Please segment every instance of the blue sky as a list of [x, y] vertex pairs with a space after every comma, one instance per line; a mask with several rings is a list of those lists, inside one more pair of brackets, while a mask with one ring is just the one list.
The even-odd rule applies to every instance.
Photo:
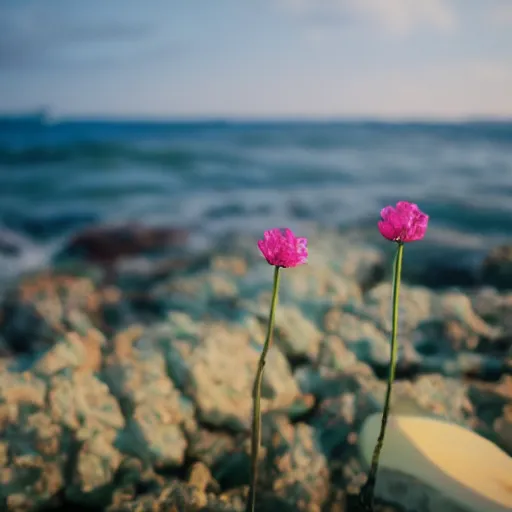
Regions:
[[173, 117], [192, 116], [275, 117], [419, 117], [442, 118], [475, 117], [512, 117], [512, 0], [102, 0], [0, 0], [0, 112], [47, 106], [57, 115]]

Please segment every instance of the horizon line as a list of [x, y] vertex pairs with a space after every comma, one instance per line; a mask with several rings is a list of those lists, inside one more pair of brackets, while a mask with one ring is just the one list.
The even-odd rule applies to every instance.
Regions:
[[164, 115], [125, 113], [127, 114], [97, 113], [72, 113], [60, 114], [51, 112], [51, 109], [43, 108], [0, 111], [0, 120], [31, 118], [39, 118], [43, 122], [54, 124], [65, 122], [81, 121], [96, 122], [132, 122], [165, 123], [372, 123], [395, 124], [418, 123], [449, 124], [492, 123], [512, 124], [512, 114], [499, 115], [481, 114], [472, 114], [452, 116], [442, 116], [429, 114], [395, 115], [353, 115], [335, 114], [331, 115], [321, 114], [277, 114], [273, 115], [252, 113], [244, 114], [188, 114], [176, 115], [170, 114]]

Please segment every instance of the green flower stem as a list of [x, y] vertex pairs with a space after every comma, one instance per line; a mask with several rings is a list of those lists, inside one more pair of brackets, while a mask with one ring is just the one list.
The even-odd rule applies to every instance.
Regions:
[[398, 323], [399, 295], [402, 267], [403, 254], [404, 244], [399, 242], [397, 246], [397, 251], [394, 265], [393, 288], [393, 303], [392, 322], [391, 351], [390, 364], [383, 412], [380, 431], [375, 448], [373, 453], [372, 460], [367, 482], [361, 492], [361, 500], [366, 510], [371, 511], [373, 507], [374, 490], [376, 482], [376, 478], [380, 456], [383, 445], [389, 412], [392, 387], [395, 376], [397, 356], [397, 339]]
[[253, 411], [252, 426], [251, 449], [251, 480], [248, 500], [246, 508], [246, 512], [254, 512], [255, 508], [258, 461], [258, 457], [261, 438], [261, 389], [265, 363], [267, 354], [272, 344], [272, 339], [275, 317], [275, 312], [278, 299], [278, 292], [280, 280], [280, 267], [276, 266], [274, 271], [273, 290], [266, 339], [259, 361], [253, 388]]

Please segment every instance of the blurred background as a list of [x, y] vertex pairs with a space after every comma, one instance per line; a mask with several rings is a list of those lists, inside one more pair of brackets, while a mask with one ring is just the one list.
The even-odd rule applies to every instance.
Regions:
[[[436, 449], [439, 436], [428, 421], [403, 433], [404, 450], [391, 447], [388, 466], [400, 471], [378, 474], [388, 508], [374, 510], [471, 511], [512, 511], [512, 135], [512, 0], [0, 0], [0, 511], [197, 510], [208, 502], [210, 510], [242, 510], [249, 477], [249, 435], [254, 373], [267, 326], [272, 274], [255, 243], [266, 229], [286, 226], [309, 238], [310, 264], [288, 271], [280, 286], [274, 345], [265, 368], [262, 443], [266, 447], [260, 472], [261, 510], [341, 512], [346, 496], [356, 497], [365, 478], [374, 441], [363, 425], [382, 411], [389, 358], [392, 256], [396, 245], [383, 239], [376, 228], [381, 208], [401, 200], [415, 202], [431, 217], [425, 240], [407, 246], [401, 291], [398, 363], [391, 413], [448, 419], [453, 433]], [[463, 425], [495, 444], [462, 437], [452, 424]]]
[[210, 245], [218, 235], [232, 230], [258, 233], [276, 224], [301, 229], [317, 225], [361, 230], [370, 222], [372, 239], [380, 207], [400, 199], [415, 201], [433, 218], [427, 241], [431, 247], [452, 247], [468, 258], [480, 257], [487, 247], [505, 240], [512, 224], [512, 4], [510, 0], [277, 0], [241, 1], [113, 0], [107, 2], [3, 0], [0, 5], [0, 270], [2, 278], [49, 263], [76, 234], [89, 227], [134, 223], [187, 229], [198, 246]]

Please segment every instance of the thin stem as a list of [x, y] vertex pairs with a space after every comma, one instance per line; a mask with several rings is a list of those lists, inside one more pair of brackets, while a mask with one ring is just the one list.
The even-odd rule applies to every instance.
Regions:
[[394, 266], [393, 287], [393, 301], [391, 347], [390, 365], [389, 369], [386, 393], [380, 431], [372, 458], [371, 466], [366, 484], [361, 492], [361, 500], [366, 510], [372, 510], [373, 505], [374, 491], [380, 455], [383, 445], [389, 413], [391, 394], [393, 382], [395, 378], [397, 355], [397, 339], [398, 323], [399, 295], [404, 247], [403, 243], [398, 243]]
[[275, 312], [278, 299], [278, 293], [280, 278], [280, 267], [276, 266], [274, 271], [273, 290], [266, 339], [259, 361], [253, 389], [253, 411], [252, 426], [251, 449], [251, 480], [248, 500], [246, 508], [246, 512], [254, 512], [255, 508], [258, 461], [258, 457], [261, 438], [261, 389], [265, 363], [267, 354], [272, 344], [272, 339], [275, 317]]

